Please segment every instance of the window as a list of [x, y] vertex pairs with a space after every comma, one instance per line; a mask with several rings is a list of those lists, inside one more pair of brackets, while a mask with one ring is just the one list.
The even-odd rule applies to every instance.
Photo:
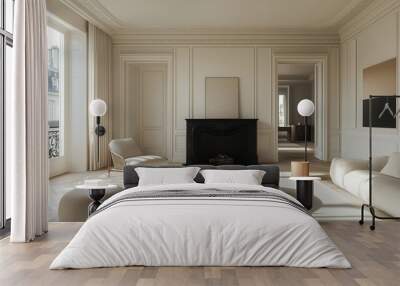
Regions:
[[286, 126], [286, 115], [285, 117], [286, 111], [286, 96], [282, 94], [280, 94], [279, 97], [279, 126]]
[[5, 136], [4, 107], [6, 98], [10, 95], [12, 87], [11, 83], [13, 79], [11, 79], [13, 67], [12, 49], [13, 45], [13, 32], [14, 10], [14, 0], [0, 0], [0, 62], [1, 66], [0, 71], [0, 146], [0, 228], [4, 230], [4, 229], [8, 220], [7, 226], [9, 226], [10, 210], [10, 194], [4, 189], [4, 156], [5, 152], [4, 148]]
[[287, 86], [280, 86], [278, 90], [278, 120], [279, 126], [288, 126], [289, 124], [289, 87]]
[[48, 122], [49, 130], [48, 128], [49, 148], [49, 158], [56, 158], [64, 156], [64, 34], [51, 27], [47, 27], [48, 37]]

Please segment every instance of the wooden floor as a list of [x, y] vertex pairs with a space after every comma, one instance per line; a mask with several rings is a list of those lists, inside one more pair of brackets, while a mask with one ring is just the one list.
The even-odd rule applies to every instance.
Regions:
[[331, 222], [322, 224], [324, 228], [354, 266], [351, 270], [331, 269], [309, 269], [278, 267], [134, 267], [80, 270], [48, 270], [48, 266], [54, 258], [58, 254], [80, 227], [81, 223], [51, 223], [49, 234], [29, 244], [10, 244], [7, 238], [0, 241], [0, 285], [4, 286], [31, 285], [66, 285], [70, 286], [79, 285], [138, 285], [142, 286], [165, 285], [169, 286], [190, 285], [225, 285], [229, 286], [240, 285], [246, 286], [277, 285], [369, 285], [400, 285], [400, 222], [380, 222], [375, 232], [369, 231], [368, 225], [360, 226], [355, 222]]

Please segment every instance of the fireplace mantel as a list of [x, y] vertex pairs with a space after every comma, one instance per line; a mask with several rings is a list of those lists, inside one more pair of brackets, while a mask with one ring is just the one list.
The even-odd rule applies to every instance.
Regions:
[[237, 164], [248, 165], [257, 164], [257, 119], [186, 119], [187, 131], [186, 164], [190, 165], [197, 164], [211, 164], [210, 160], [216, 158], [219, 154], [233, 159], [233, 164]]

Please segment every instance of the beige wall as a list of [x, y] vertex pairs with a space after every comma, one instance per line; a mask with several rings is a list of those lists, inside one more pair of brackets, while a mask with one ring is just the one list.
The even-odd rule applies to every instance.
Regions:
[[368, 67], [363, 70], [363, 88], [364, 98], [368, 98], [369, 95], [392, 95], [396, 94], [396, 59], [390, 59], [390, 60]]
[[113, 138], [127, 137], [128, 124], [133, 124], [131, 120], [127, 121], [127, 113], [133, 118], [134, 106], [127, 106], [126, 99], [134, 90], [133, 82], [135, 75], [131, 70], [130, 57], [167, 56], [172, 57], [172, 71], [171, 76], [172, 94], [168, 109], [167, 120], [172, 123], [168, 126], [168, 131], [171, 148], [169, 159], [175, 161], [186, 161], [186, 118], [205, 118], [205, 77], [240, 77], [239, 95], [240, 111], [241, 118], [258, 118], [258, 153], [260, 162], [273, 162], [277, 157], [277, 121], [275, 109], [275, 100], [272, 95], [272, 66], [273, 56], [278, 54], [327, 55], [328, 59], [328, 85], [327, 89], [330, 115], [328, 129], [329, 152], [328, 156], [332, 157], [338, 154], [340, 141], [338, 136], [339, 122], [338, 66], [339, 54], [338, 47], [334, 45], [306, 45], [302, 46], [288, 45], [280, 47], [275, 44], [261, 44], [255, 39], [256, 44], [251, 44], [251, 39], [244, 42], [220, 44], [197, 44], [189, 39], [183, 44], [166, 44], [140, 45], [114, 42], [113, 49]]
[[[362, 18], [355, 18], [342, 33], [343, 41], [341, 48], [341, 156], [347, 158], [368, 159], [368, 129], [362, 127], [362, 99], [371, 93], [399, 93], [399, 66], [393, 59], [400, 57], [398, 46], [400, 39], [399, 28], [400, 18], [400, 2], [386, 10], [384, 4], [377, 8], [366, 10]], [[395, 151], [400, 151], [400, 125], [398, 120], [396, 129], [385, 129], [375, 128], [373, 133], [374, 155], [387, 155]], [[394, 76], [393, 70], [397, 71]], [[378, 11], [379, 7], [383, 11]], [[382, 66], [377, 64], [384, 63]]]

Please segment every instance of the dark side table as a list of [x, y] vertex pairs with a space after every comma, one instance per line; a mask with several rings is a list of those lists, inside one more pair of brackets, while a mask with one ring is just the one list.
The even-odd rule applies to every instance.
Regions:
[[321, 178], [319, 177], [311, 177], [307, 176], [309, 177], [290, 177], [289, 179], [293, 181], [296, 181], [296, 196], [298, 201], [303, 204], [303, 206], [309, 210], [312, 209], [313, 203], [313, 184], [315, 180], [321, 180]]
[[92, 185], [82, 184], [84, 185], [79, 185], [75, 187], [78, 189], [85, 189], [89, 191], [89, 197], [91, 198], [92, 202], [89, 204], [88, 209], [88, 216], [89, 216], [94, 212], [95, 212], [100, 205], [101, 204], [101, 200], [105, 195], [107, 189], [113, 189], [119, 187], [116, 185], [111, 184], [97, 185]]

